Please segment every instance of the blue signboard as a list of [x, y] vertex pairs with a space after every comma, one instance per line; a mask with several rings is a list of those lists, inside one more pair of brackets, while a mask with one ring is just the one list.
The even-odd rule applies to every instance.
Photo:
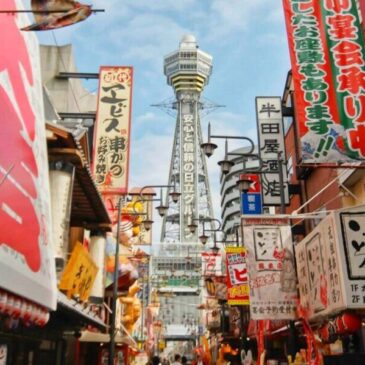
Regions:
[[262, 214], [262, 198], [260, 193], [242, 193], [242, 197], [241, 202], [242, 202], [241, 211], [242, 214]]

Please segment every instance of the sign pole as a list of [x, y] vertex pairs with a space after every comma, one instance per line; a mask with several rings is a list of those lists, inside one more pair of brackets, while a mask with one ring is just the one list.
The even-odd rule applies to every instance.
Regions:
[[119, 258], [119, 238], [121, 215], [121, 209], [123, 198], [119, 196], [118, 205], [118, 213], [116, 245], [115, 254], [113, 282], [112, 310], [110, 318], [109, 329], [110, 338], [109, 347], [109, 352], [108, 365], [114, 365], [115, 344], [116, 326], [115, 327], [116, 315], [116, 306], [118, 290], [118, 280]]

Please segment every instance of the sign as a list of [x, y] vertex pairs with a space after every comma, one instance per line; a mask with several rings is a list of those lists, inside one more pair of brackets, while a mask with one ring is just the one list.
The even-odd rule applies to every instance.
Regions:
[[257, 320], [291, 320], [296, 318], [296, 308], [298, 299], [296, 286], [297, 286], [291, 229], [286, 220], [276, 220], [277, 224], [250, 224], [250, 220], [242, 219], [244, 241], [247, 252], [247, 265], [249, 281], [250, 295], [250, 306], [251, 318]]
[[[52, 241], [49, 178], [43, 100], [38, 41], [34, 34], [19, 31], [28, 21], [24, 14], [0, 14], [1, 31], [0, 36], [1, 49], [0, 64], [0, 122], [1, 126], [0, 141], [0, 287], [29, 300], [53, 310], [56, 309], [56, 300], [57, 290]], [[3, 8], [22, 10], [22, 2], [17, 0], [3, 0], [1, 4]]]
[[364, 151], [361, 145], [362, 127], [360, 123], [363, 117], [360, 112], [363, 108], [363, 90], [359, 83], [363, 80], [364, 66], [363, 50], [359, 52], [359, 47], [363, 47], [363, 37], [360, 30], [357, 12], [355, 8], [357, 2], [351, 1], [284, 0], [284, 7], [294, 83], [294, 99], [299, 136], [301, 141], [302, 159], [304, 163], [320, 163], [346, 161], [350, 162], [357, 158], [364, 158]]
[[227, 281], [227, 301], [229, 305], [249, 305], [249, 293], [248, 278], [246, 262], [246, 251], [244, 247], [226, 247], [225, 251], [226, 253]]
[[206, 252], [202, 252], [202, 270], [203, 276], [220, 276], [222, 273], [222, 257], [220, 253], [217, 254], [213, 253]]
[[192, 107], [192, 100], [190, 94], [183, 94], [179, 96], [181, 101], [179, 113], [180, 123], [180, 155], [182, 156], [180, 170], [181, 182], [180, 215], [181, 219], [180, 228], [180, 238], [181, 242], [195, 242], [198, 233], [192, 234], [188, 228], [190, 217], [199, 209], [197, 208], [198, 200], [197, 194], [198, 190], [197, 155], [200, 151], [196, 149], [198, 145], [197, 114], [196, 102], [194, 107]]
[[365, 212], [358, 209], [352, 209], [331, 213], [307, 236], [295, 247], [298, 272], [300, 296], [300, 303], [308, 311], [309, 319], [313, 319], [334, 314], [345, 309], [359, 309], [364, 307], [365, 299], [364, 283], [365, 277], [365, 244], [364, 240]]
[[130, 129], [132, 94], [133, 71], [132, 67], [125, 67], [119, 66], [111, 67], [105, 66], [100, 68], [98, 102], [98, 108], [95, 126], [94, 138], [93, 164], [92, 169], [96, 184], [102, 193], [115, 194], [126, 194], [128, 190], [129, 160], [130, 142]]
[[241, 174], [239, 179], [246, 178], [252, 181], [250, 188], [247, 193], [242, 193], [242, 208], [241, 210], [242, 214], [262, 214], [262, 205], [261, 186], [259, 176], [255, 174]]
[[259, 149], [259, 154], [262, 161], [262, 177], [261, 181], [263, 196], [263, 204], [270, 206], [281, 205], [281, 194], [282, 192], [285, 204], [289, 204], [288, 183], [287, 169], [283, 164], [281, 165], [283, 184], [280, 183], [280, 170], [279, 159], [285, 162], [285, 149], [283, 123], [281, 101], [281, 97], [256, 97], [256, 109]]
[[81, 243], [77, 242], [72, 252], [70, 260], [69, 260], [63, 273], [59, 285], [59, 289], [66, 291], [68, 297], [74, 296], [79, 297], [81, 301], [86, 301], [88, 298], [92, 289], [98, 270], [98, 269], [89, 253]]
[[[326, 38], [328, 46], [331, 51], [329, 54], [332, 70], [337, 102], [341, 124], [346, 134], [342, 142], [348, 156], [355, 159], [365, 159], [365, 114], [364, 110], [365, 104], [365, 57], [363, 29], [360, 23], [358, 1], [345, 0], [347, 1], [321, 1], [323, 23], [326, 30]], [[340, 136], [336, 136], [340, 142]]]
[[215, 298], [219, 300], [226, 300], [227, 298], [227, 284], [224, 276], [207, 276], [204, 281], [208, 296]]

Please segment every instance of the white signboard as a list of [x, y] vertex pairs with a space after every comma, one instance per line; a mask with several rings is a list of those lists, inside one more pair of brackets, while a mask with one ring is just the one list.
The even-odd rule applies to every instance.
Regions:
[[307, 309], [309, 319], [313, 319], [321, 315], [331, 314], [344, 308], [344, 300], [341, 287], [340, 272], [341, 263], [338, 254], [338, 240], [334, 217], [330, 215], [318, 225], [308, 236], [295, 246], [295, 250], [300, 294], [300, 303], [303, 308]]
[[[263, 170], [266, 172], [262, 174], [261, 182], [262, 188], [263, 204], [269, 206], [280, 205], [281, 201], [281, 187], [279, 175], [280, 169], [278, 159], [281, 158], [285, 164], [285, 149], [282, 110], [280, 97], [256, 97], [256, 109], [259, 147], [259, 155], [263, 162]], [[282, 168], [284, 186], [283, 197], [286, 205], [289, 203], [287, 168], [283, 163]]]
[[357, 309], [365, 307], [365, 293], [364, 289], [365, 271], [365, 211], [354, 210], [342, 211], [330, 214], [306, 237], [295, 247], [299, 284], [301, 305], [308, 310], [309, 319], [314, 320], [321, 316], [332, 315], [345, 309]]
[[[55, 265], [52, 242], [48, 164], [43, 103], [42, 84], [40, 68], [39, 47], [36, 35], [31, 32], [21, 32], [21, 28], [30, 23], [24, 14], [0, 14], [1, 33], [0, 40], [2, 47], [0, 51], [0, 120], [1, 127], [0, 140], [0, 287], [48, 308], [56, 309], [56, 286]], [[10, 1], [13, 9], [22, 9], [21, 1]]]
[[296, 318], [296, 309], [298, 296], [296, 287], [297, 283], [294, 260], [293, 245], [290, 226], [284, 221], [277, 220], [276, 224], [259, 224], [258, 219], [254, 219], [252, 225], [249, 219], [243, 219], [243, 227], [244, 243], [247, 250], [247, 263], [250, 291], [250, 306], [251, 318], [255, 320], [269, 319], [270, 320], [290, 320]]
[[200, 255], [202, 255], [202, 270], [203, 276], [221, 276], [222, 274], [222, 258], [221, 254], [217, 254], [213, 253], [204, 252]]

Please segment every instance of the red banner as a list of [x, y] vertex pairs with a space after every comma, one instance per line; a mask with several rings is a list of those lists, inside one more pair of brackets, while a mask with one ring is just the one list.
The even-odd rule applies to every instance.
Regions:
[[246, 252], [245, 248], [241, 247], [226, 247], [226, 256], [227, 278], [227, 301], [229, 305], [249, 305], [249, 294], [248, 279], [246, 263]]
[[346, 137], [344, 129], [340, 124], [329, 59], [329, 52], [323, 30], [320, 9], [320, 2], [313, 0], [283, 0], [294, 83], [295, 97], [296, 122], [298, 123], [299, 136], [302, 144], [302, 161], [310, 163], [333, 162], [340, 160], [352, 160], [346, 154], [343, 144], [343, 138]]

